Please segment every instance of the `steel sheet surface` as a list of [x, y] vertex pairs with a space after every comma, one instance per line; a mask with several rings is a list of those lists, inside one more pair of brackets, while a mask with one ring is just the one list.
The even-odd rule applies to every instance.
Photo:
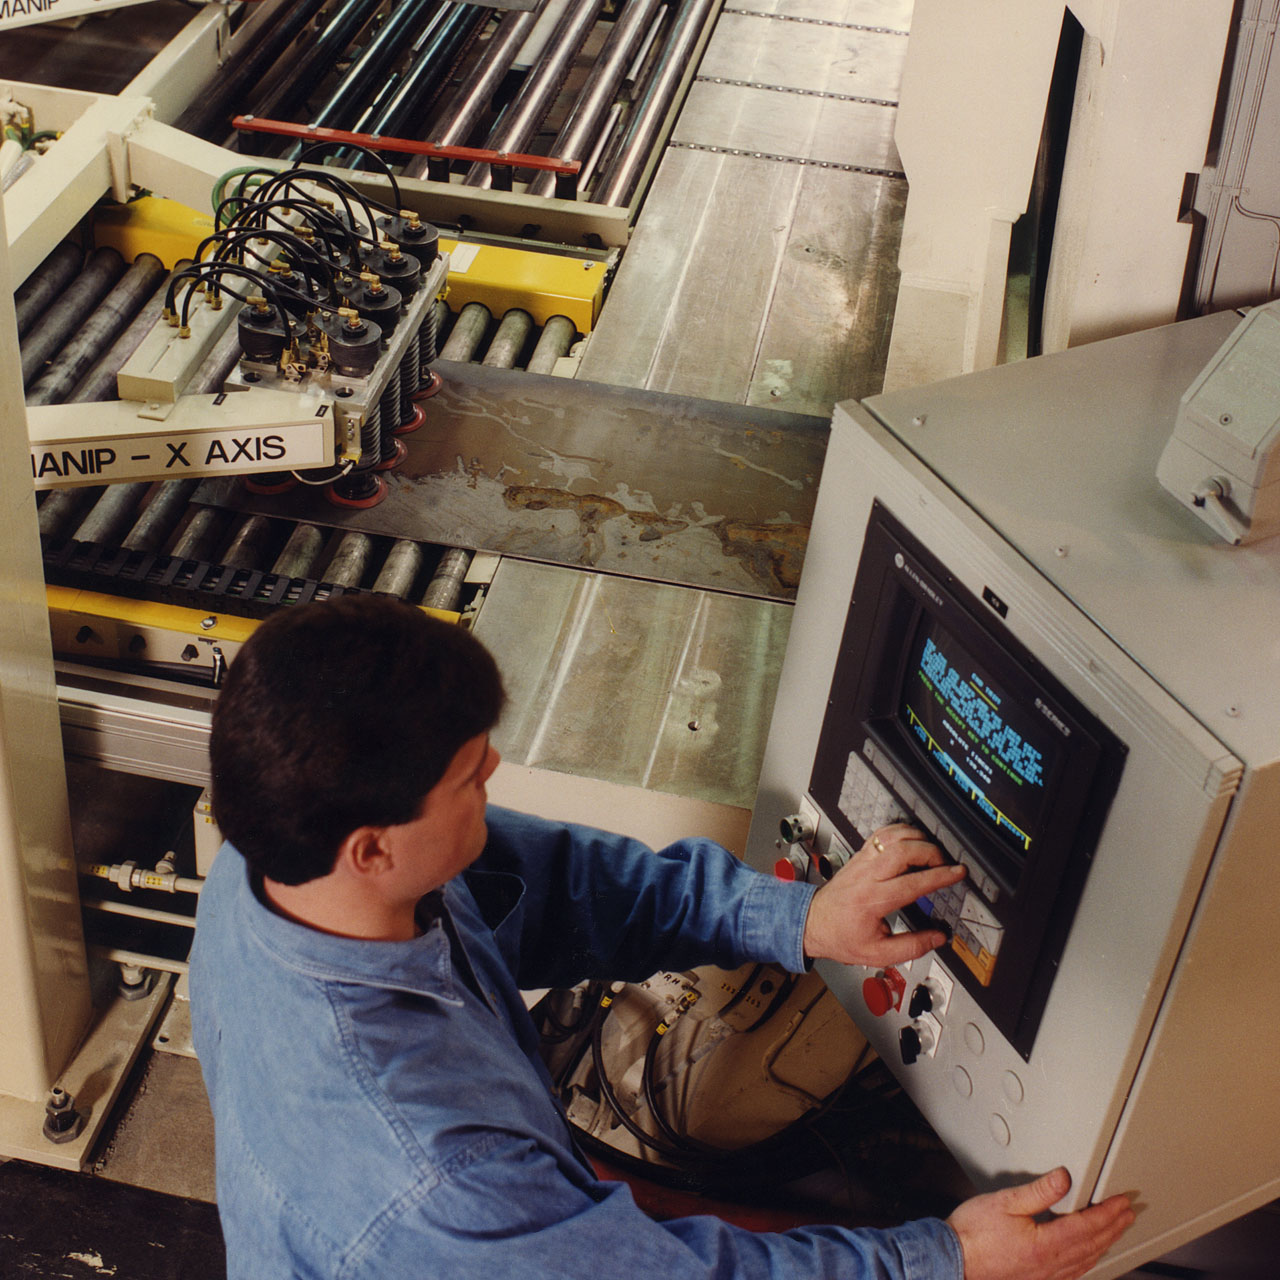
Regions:
[[315, 488], [272, 497], [254, 496], [234, 482], [208, 482], [198, 491], [196, 501], [381, 534], [764, 597], [790, 599], [795, 594], [827, 437], [825, 419], [479, 366], [439, 362], [444, 388], [425, 404], [427, 421], [419, 431], [403, 437], [409, 453], [403, 466], [387, 475], [389, 495], [375, 508], [351, 511], [332, 507]]

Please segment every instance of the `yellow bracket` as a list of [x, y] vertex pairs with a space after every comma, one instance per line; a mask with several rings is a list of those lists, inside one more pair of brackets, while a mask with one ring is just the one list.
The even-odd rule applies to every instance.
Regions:
[[[557, 314], [567, 317], [583, 335], [591, 331], [603, 305], [607, 264], [592, 259], [499, 245], [464, 242], [441, 237], [440, 249], [452, 255], [447, 283], [451, 308], [456, 310], [470, 301], [481, 302], [498, 319], [513, 307], [528, 311], [539, 326]], [[144, 251], [153, 254], [171, 269], [179, 259], [192, 257], [198, 244], [213, 231], [213, 219], [172, 200], [147, 195], [123, 205], [105, 205], [94, 214], [96, 245], [115, 247], [128, 262]]]
[[536, 324], [543, 325], [555, 315], [566, 316], [583, 335], [591, 331], [602, 307], [607, 264], [589, 259], [488, 244], [458, 242], [441, 237], [441, 250], [450, 254], [449, 291], [450, 306], [455, 311], [472, 301], [484, 304], [497, 320], [513, 307], [528, 311]]
[[[130, 646], [139, 632], [162, 633], [230, 647], [224, 653], [228, 660], [259, 625], [258, 620], [225, 613], [214, 613], [185, 606], [136, 599], [47, 584], [46, 595], [57, 653], [74, 658], [78, 652], [98, 658], [126, 660], [134, 655]], [[418, 606], [424, 612], [449, 622], [460, 622], [461, 613]], [[93, 629], [92, 643], [77, 644], [76, 639], [85, 625]]]
[[196, 248], [214, 229], [212, 215], [200, 213], [176, 201], [152, 196], [144, 196], [124, 204], [111, 204], [100, 207], [94, 214], [94, 237], [97, 247], [114, 247], [128, 263], [145, 251], [158, 257], [167, 269], [172, 269], [179, 260], [194, 257]]

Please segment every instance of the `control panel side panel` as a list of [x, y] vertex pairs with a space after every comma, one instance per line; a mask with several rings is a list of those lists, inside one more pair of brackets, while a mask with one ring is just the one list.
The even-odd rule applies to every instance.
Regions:
[[[891, 973], [836, 965], [820, 965], [825, 978], [965, 1169], [981, 1186], [997, 1185], [1065, 1162], [1073, 1174], [1075, 1204], [1089, 1200], [1144, 1049], [1241, 769], [1230, 754], [858, 405], [838, 407], [748, 843], [752, 865], [818, 881], [837, 870], [874, 823], [903, 816], [937, 832], [905, 777], [893, 774], [893, 763], [866, 753], [849, 785], [866, 793], [839, 818], [811, 795], [810, 784], [858, 569], [863, 538], [874, 503], [884, 504], [946, 566], [969, 595], [1003, 610], [991, 631], [1006, 633], [1127, 746], [1123, 771], [1076, 887], [1078, 903], [1063, 926], [1034, 1036], [1017, 1048], [984, 1008], [983, 983], [954, 946]], [[997, 885], [974, 863], [966, 889], [976, 912], [959, 903], [947, 927], [974, 940], [1004, 912]]]

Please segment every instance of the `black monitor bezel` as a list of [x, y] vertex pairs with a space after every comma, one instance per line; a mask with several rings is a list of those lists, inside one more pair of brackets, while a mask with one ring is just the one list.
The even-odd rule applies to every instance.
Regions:
[[[862, 751], [868, 737], [963, 844], [972, 858], [1000, 887], [991, 910], [1006, 930], [998, 962], [987, 987], [961, 962], [948, 965], [1018, 1051], [1028, 1059], [1106, 813], [1117, 788], [1127, 750], [1119, 738], [1062, 685], [1009, 629], [998, 611], [1005, 605], [989, 592], [991, 603], [979, 600], [877, 499], [871, 511], [810, 780], [810, 794], [828, 819], [856, 849], [871, 832], [858, 832], [840, 810], [839, 797], [849, 753]], [[1046, 797], [1039, 838], [1023, 860], [1014, 857], [994, 829], [977, 821], [913, 740], [897, 715], [911, 647], [925, 614], [934, 618], [984, 665], [1012, 697], [1027, 706], [1038, 700], [1065, 731], [1052, 794]], [[914, 906], [905, 913], [918, 925], [926, 919]]]

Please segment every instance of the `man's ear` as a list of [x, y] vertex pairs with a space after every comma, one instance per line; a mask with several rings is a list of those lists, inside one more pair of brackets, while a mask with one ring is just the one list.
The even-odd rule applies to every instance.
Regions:
[[342, 866], [349, 874], [361, 877], [380, 875], [392, 869], [394, 863], [389, 843], [383, 840], [384, 827], [362, 826], [353, 831], [340, 843], [334, 867]]

